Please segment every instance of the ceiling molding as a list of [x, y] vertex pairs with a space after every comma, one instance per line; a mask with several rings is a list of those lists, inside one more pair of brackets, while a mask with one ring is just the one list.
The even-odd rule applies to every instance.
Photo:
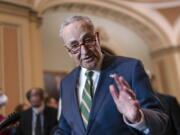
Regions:
[[13, 15], [18, 17], [22, 17], [29, 18], [30, 22], [36, 22], [40, 23], [41, 22], [41, 18], [38, 16], [38, 12], [34, 10], [30, 7], [29, 6], [19, 5], [16, 3], [12, 3], [1, 1], [0, 2], [0, 13], [4, 14]]
[[1, 4], [2, 3], [12, 5], [23, 8], [27, 8], [32, 9], [32, 5], [29, 3], [25, 2], [18, 0], [20, 1], [16, 0], [1, 0], [0, 3]]
[[148, 17], [143, 15], [137, 11], [132, 9], [132, 8], [122, 4], [117, 7], [114, 7], [114, 5], [106, 4], [103, 3], [98, 1], [98, 3], [94, 2], [89, 3], [80, 1], [64, 2], [60, 1], [56, 1], [56, 3], [52, 3], [46, 2], [45, 5], [41, 6], [39, 9], [40, 15], [42, 15], [48, 11], [50, 10], [52, 11], [69, 12], [67, 11], [81, 12], [94, 15], [99, 16], [106, 18], [107, 18], [127, 27], [137, 33], [149, 46], [149, 48], [154, 49], [162, 48], [166, 47], [171, 44], [171, 43], [168, 37], [163, 31], [162, 29], [155, 24], [152, 20], [148, 19]]
[[[162, 2], [157, 2], [159, 1], [153, 2], [138, 2], [138, 0], [135, 2], [132, 0], [128, 0], [123, 2], [135, 5], [138, 5], [145, 6], [149, 8], [159, 9], [160, 8], [169, 8], [176, 7], [180, 7], [180, 1], [178, 0], [173, 0], [175, 1], [169, 0]], [[111, 1], [115, 1], [117, 0], [113, 0]]]
[[176, 46], [174, 46], [160, 49], [159, 50], [155, 50], [151, 52], [151, 56], [155, 58], [169, 55], [170, 54], [180, 53], [180, 45]]

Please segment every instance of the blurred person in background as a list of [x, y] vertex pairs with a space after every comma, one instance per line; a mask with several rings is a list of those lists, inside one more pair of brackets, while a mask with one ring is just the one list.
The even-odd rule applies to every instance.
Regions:
[[29, 107], [30, 106], [24, 103], [20, 104], [15, 107], [15, 112], [21, 112], [27, 110]]
[[157, 84], [158, 84], [156, 80], [156, 76], [149, 71], [147, 71], [147, 75], [148, 74], [154, 90], [155, 91], [157, 96], [161, 102], [166, 114], [169, 116], [171, 124], [172, 125], [170, 129], [169, 133], [165, 134], [168, 135], [180, 135], [180, 106], [176, 98], [176, 97], [166, 94], [162, 93], [159, 93], [157, 90]]
[[[0, 108], [1, 108], [7, 104], [8, 100], [8, 98], [5, 94], [1, 93], [0, 94]], [[12, 131], [9, 127], [9, 129], [5, 129], [1, 131], [0, 130], [0, 135], [12, 135]], [[5, 118], [1, 113], [0, 116], [0, 122], [2, 122]]]
[[[19, 113], [28, 109], [29, 107], [30, 106], [24, 103], [21, 104], [17, 105], [15, 108], [15, 112], [19, 112]], [[12, 133], [15, 134], [16, 134], [17, 127], [18, 127], [20, 123], [18, 122], [20, 121], [16, 122], [12, 129]]]
[[46, 106], [45, 103], [44, 90], [41, 88], [32, 88], [27, 92], [26, 96], [31, 106], [28, 110], [21, 112], [21, 116], [20, 123], [19, 127], [17, 128], [16, 135], [50, 135], [51, 131], [57, 124], [57, 109], [50, 107]]
[[56, 98], [51, 96], [49, 98], [48, 96], [45, 100], [45, 104], [49, 107], [52, 107], [57, 109], [58, 107], [58, 102]]

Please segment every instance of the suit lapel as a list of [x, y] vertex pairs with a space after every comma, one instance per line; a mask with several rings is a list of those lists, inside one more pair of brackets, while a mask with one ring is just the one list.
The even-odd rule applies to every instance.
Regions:
[[110, 76], [111, 74], [115, 72], [112, 70], [112, 66], [114, 65], [111, 64], [113, 61], [112, 57], [105, 56], [103, 62], [103, 68], [102, 66], [101, 74], [99, 80], [98, 85], [96, 89], [95, 96], [94, 94], [93, 102], [90, 114], [90, 120], [88, 124], [88, 132], [94, 123], [92, 122], [94, 121], [96, 116], [101, 109], [102, 104], [105, 99], [106, 96], [109, 92], [109, 86], [113, 81], [112, 77], [111, 79]]
[[80, 131], [81, 129], [84, 135], [86, 131], [86, 130], [84, 126], [84, 125], [80, 112], [78, 98], [78, 94], [77, 85], [79, 80], [80, 68], [79, 66], [74, 73], [71, 79], [72, 79], [71, 82], [72, 80], [72, 84], [70, 89], [74, 90], [73, 91], [72, 99], [73, 98], [72, 102], [72, 106], [73, 114], [72, 112], [74, 120], [77, 122], [80, 128]]

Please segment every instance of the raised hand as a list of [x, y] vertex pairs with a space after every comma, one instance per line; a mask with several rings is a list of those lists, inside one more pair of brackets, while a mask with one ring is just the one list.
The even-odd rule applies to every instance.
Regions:
[[123, 77], [119, 77], [117, 74], [113, 74], [109, 77], [112, 77], [115, 81], [117, 85], [118, 90], [117, 91], [114, 85], [111, 85], [109, 86], [110, 92], [116, 105], [119, 112], [123, 114], [127, 119], [128, 120], [132, 123], [136, 123], [140, 121], [141, 119], [140, 105], [138, 100], [136, 100], [136, 96], [134, 92], [131, 89], [129, 85], [124, 79]]

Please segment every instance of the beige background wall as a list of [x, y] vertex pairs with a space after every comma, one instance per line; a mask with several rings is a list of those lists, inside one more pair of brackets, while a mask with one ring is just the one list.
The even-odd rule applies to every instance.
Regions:
[[41, 52], [42, 48], [41, 46], [38, 27], [39, 22], [38, 18], [34, 12], [27, 7], [18, 6], [10, 5], [6, 3], [1, 3], [0, 6], [0, 45], [1, 50], [0, 56], [1, 60], [0, 64], [1, 74], [1, 92], [6, 93], [9, 98], [9, 101], [7, 105], [3, 110], [3, 113], [8, 114], [13, 111], [16, 105], [23, 102], [26, 102], [25, 95], [26, 91], [32, 87], [43, 87], [42, 72], [42, 56]]

